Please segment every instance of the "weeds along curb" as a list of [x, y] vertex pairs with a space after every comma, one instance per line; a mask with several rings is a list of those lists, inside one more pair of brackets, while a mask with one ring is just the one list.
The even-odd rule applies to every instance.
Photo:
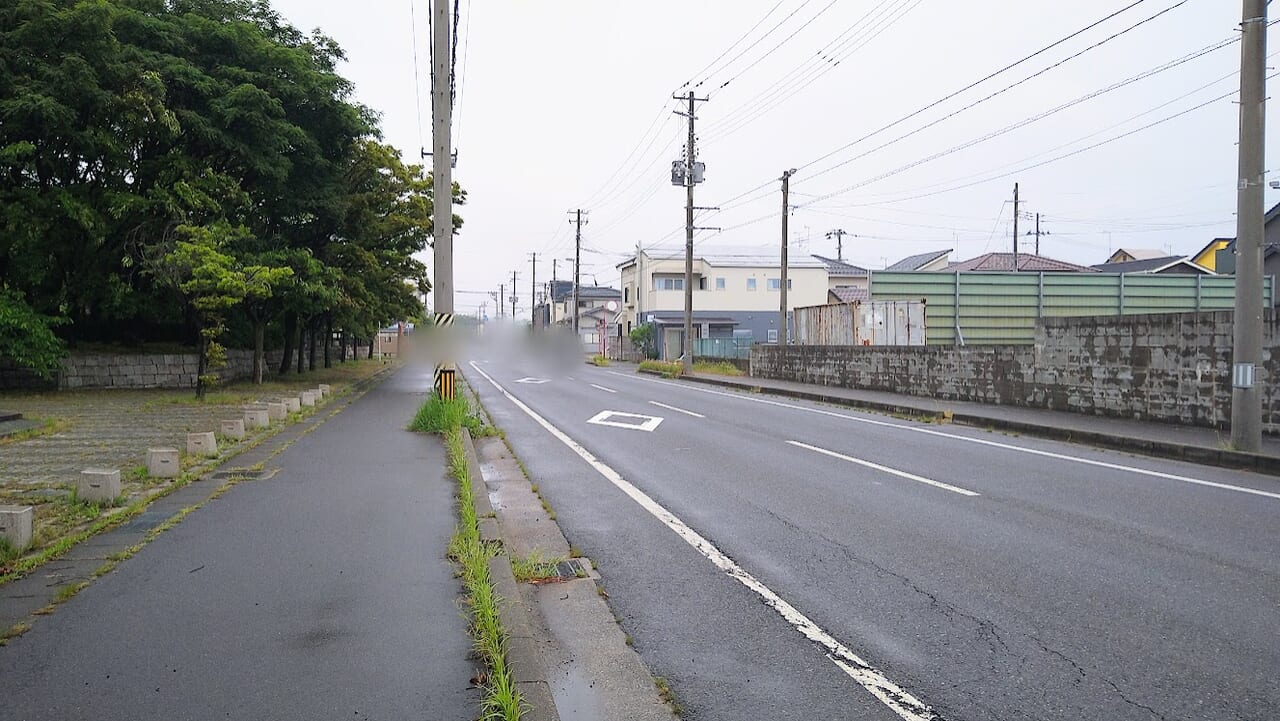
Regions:
[[507, 635], [502, 626], [499, 610], [500, 602], [490, 570], [490, 559], [498, 552], [497, 545], [481, 541], [471, 465], [474, 452], [467, 454], [467, 446], [471, 445], [470, 433], [460, 425], [445, 431], [450, 472], [458, 482], [459, 523], [449, 546], [449, 556], [459, 567], [466, 595], [466, 608], [475, 654], [486, 666], [485, 678], [480, 683], [483, 690], [481, 704], [482, 718], [498, 721], [520, 721], [526, 706], [507, 661]]

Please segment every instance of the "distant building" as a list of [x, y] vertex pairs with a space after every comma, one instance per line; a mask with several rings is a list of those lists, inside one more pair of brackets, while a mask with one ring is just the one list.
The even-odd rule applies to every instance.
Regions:
[[947, 270], [951, 249], [936, 251], [909, 256], [889, 266], [884, 270], [891, 271], [936, 271]]
[[1197, 253], [1191, 257], [1192, 262], [1212, 272], [1220, 272], [1217, 267], [1217, 255], [1219, 251], [1224, 249], [1233, 242], [1234, 238], [1215, 238]]
[[1109, 260], [1105, 263], [1092, 266], [1096, 271], [1111, 273], [1172, 274], [1201, 275], [1214, 275], [1214, 273], [1182, 256], [1162, 256], [1157, 257], [1119, 262]]
[[1156, 249], [1128, 248], [1122, 248], [1115, 251], [1105, 262], [1105, 264], [1123, 263], [1161, 258], [1169, 256], [1166, 252]]
[[[950, 272], [1011, 272], [1015, 270], [1015, 255], [1011, 253], [987, 253], [967, 260], [949, 264], [944, 270]], [[1096, 272], [1092, 268], [1033, 254], [1017, 253], [1017, 272]]]
[[[869, 270], [843, 261], [815, 255], [813, 257], [824, 264], [827, 270], [829, 298], [842, 296], [869, 298]], [[832, 299], [830, 302], [847, 302]]]

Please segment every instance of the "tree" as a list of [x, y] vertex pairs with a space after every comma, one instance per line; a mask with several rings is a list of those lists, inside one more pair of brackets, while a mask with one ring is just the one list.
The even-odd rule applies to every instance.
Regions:
[[658, 357], [656, 330], [654, 325], [650, 323], [644, 323], [633, 328], [630, 332], [629, 337], [634, 346], [640, 351], [645, 358], [654, 359]]
[[52, 329], [64, 320], [41, 315], [34, 311], [17, 292], [5, 287], [0, 287], [0, 358], [32, 370], [42, 377], [49, 378], [60, 366], [60, 361], [65, 352], [65, 345], [54, 333]]

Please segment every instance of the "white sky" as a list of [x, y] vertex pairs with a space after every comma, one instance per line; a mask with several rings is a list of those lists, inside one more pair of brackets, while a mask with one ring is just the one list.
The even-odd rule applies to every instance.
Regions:
[[[520, 314], [529, 312], [530, 253], [538, 252], [538, 283], [550, 279], [552, 258], [568, 278], [574, 239], [566, 211], [579, 207], [591, 211], [584, 231], [583, 282], [618, 285], [615, 265], [640, 245], [674, 249], [683, 245], [684, 190], [669, 184], [669, 163], [680, 157], [685, 127], [670, 96], [692, 77], [710, 77], [697, 91], [712, 98], [698, 107], [699, 159], [707, 164], [706, 181], [696, 189], [697, 204], [725, 209], [701, 215], [697, 224], [725, 229], [698, 233], [696, 247], [711, 252], [775, 252], [780, 239], [780, 174], [794, 166], [790, 251], [836, 255], [827, 230], [845, 229], [845, 260], [875, 269], [909, 254], [954, 247], [953, 261], [1011, 247], [1013, 182], [1020, 182], [1024, 232], [1034, 226], [1028, 215], [1042, 213], [1042, 254], [1087, 265], [1104, 261], [1114, 247], [1159, 248], [1192, 255], [1215, 236], [1234, 236], [1239, 46], [1238, 42], [942, 158], [930, 157], [1237, 35], [1239, 0], [1146, 0], [1104, 24], [941, 105], [821, 161], [812, 162], [1134, 2], [1129, 0], [963, 0], [543, 0], [462, 0], [458, 58], [460, 98], [455, 114], [456, 179], [470, 194], [455, 247], [456, 311], [471, 314], [482, 303], [517, 271]], [[341, 70], [356, 86], [359, 100], [382, 113], [385, 138], [414, 162], [421, 145], [430, 145], [428, 0], [276, 0], [276, 8], [304, 31], [318, 27], [338, 41], [350, 58]], [[980, 105], [876, 151], [881, 146], [1070, 56], [1168, 8], [1167, 13]], [[1073, 157], [1013, 172], [1152, 123], [1229, 93], [1208, 106]], [[411, 6], [416, 16], [422, 119], [416, 110]], [[763, 20], [707, 74], [698, 73]], [[844, 39], [834, 54], [847, 57], [834, 66], [821, 58]], [[1268, 139], [1277, 138], [1275, 112], [1268, 119]], [[1268, 208], [1280, 193], [1268, 190]]]

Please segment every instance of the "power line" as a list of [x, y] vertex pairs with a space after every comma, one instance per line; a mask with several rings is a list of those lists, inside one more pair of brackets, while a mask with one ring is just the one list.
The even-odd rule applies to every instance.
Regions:
[[785, 17], [747, 47], [720, 67], [696, 83], [694, 87], [698, 87], [715, 77], [715, 74], [721, 72], [753, 49], [781, 27], [801, 10], [812, 2], [812, 0], [804, 0]]
[[778, 2], [770, 8], [768, 12], [762, 17], [749, 29], [732, 44], [718, 55], [718, 56], [696, 73], [687, 81], [677, 89], [680, 90], [687, 88], [699, 76], [706, 72], [742, 42], [771, 16], [786, 0], [778, 0]]
[[[824, 14], [840, 0], [833, 0], [829, 4], [825, 6], [817, 13], [793, 32], [764, 54], [751, 63], [745, 68], [739, 71], [718, 86], [717, 90], [722, 89], [727, 86], [743, 74], [754, 68], [761, 62], [766, 59]], [[808, 4], [809, 0], [803, 4]], [[702, 85], [701, 81], [698, 85]]]
[[417, 120], [417, 129], [420, 152], [425, 152], [425, 138], [423, 130], [418, 52], [417, 48], [416, 29], [415, 0], [409, 0], [409, 5], [411, 21], [411, 38], [414, 78], [415, 104]]

